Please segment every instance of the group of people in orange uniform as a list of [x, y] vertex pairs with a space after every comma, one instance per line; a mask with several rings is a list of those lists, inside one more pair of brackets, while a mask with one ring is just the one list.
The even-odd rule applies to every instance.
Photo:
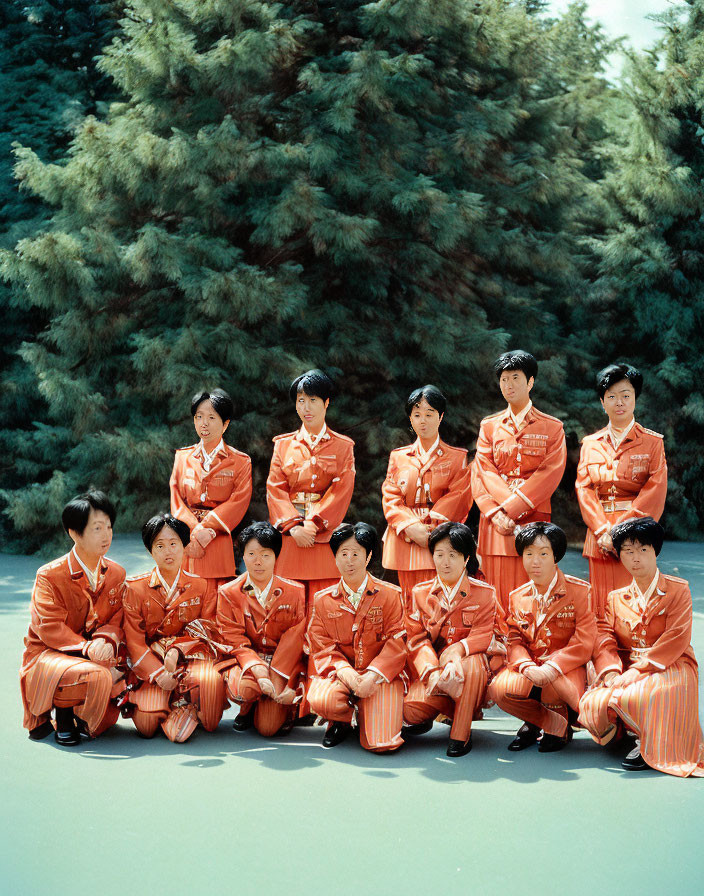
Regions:
[[[372, 576], [367, 567], [377, 548], [376, 530], [364, 522], [345, 522], [355, 480], [354, 442], [325, 424], [333, 386], [325, 373], [311, 369], [292, 382], [290, 396], [302, 425], [296, 431], [276, 437], [267, 484], [269, 520], [247, 524], [236, 539], [245, 571], [238, 576], [232, 534], [246, 515], [252, 492], [251, 458], [223, 440], [235, 410], [231, 398], [220, 389], [200, 392], [191, 403], [198, 444], [177, 451], [171, 479], [171, 508], [147, 520], [141, 535], [154, 564], [150, 572], [132, 577], [107, 557], [116, 512], [104, 492], [90, 491], [66, 504], [61, 520], [74, 548], [37, 572], [20, 676], [25, 726], [34, 741], [53, 735], [60, 745], [73, 746], [106, 730], [123, 713], [145, 738], [162, 731], [172, 742], [185, 742], [197, 727], [215, 730], [229, 701], [240, 705], [234, 728], [279, 737], [316, 717], [328, 722], [322, 745], [336, 746], [357, 726], [361, 746], [375, 752], [394, 751], [441, 720], [450, 724], [447, 754], [455, 758], [470, 752], [472, 722], [493, 703], [522, 722], [508, 750], [560, 751], [581, 726], [599, 743], [622, 749], [624, 769], [652, 768], [678, 776], [704, 776], [704, 745], [698, 717], [697, 664], [691, 647], [692, 603], [688, 584], [657, 569], [668, 476], [662, 438], [633, 419], [643, 376], [628, 364], [612, 364], [597, 374], [597, 392], [609, 423], [583, 441], [575, 489], [587, 531], [584, 553], [589, 560], [590, 583], [566, 574], [558, 566], [567, 548], [565, 533], [551, 521], [551, 498], [563, 475], [567, 454], [562, 422], [534, 407], [530, 397], [539, 365], [526, 351], [510, 351], [498, 358], [494, 368], [506, 408], [482, 421], [471, 465], [465, 449], [448, 445], [438, 436], [447, 401], [432, 384], [413, 391], [405, 406], [416, 441], [391, 452], [382, 492], [386, 525], [381, 564], [398, 575], [399, 586]], [[465, 523], [473, 501], [480, 511], [478, 543]]]

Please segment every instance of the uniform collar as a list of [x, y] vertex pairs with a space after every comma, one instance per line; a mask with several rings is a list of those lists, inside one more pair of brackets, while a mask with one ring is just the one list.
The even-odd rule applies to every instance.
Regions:
[[320, 432], [314, 436], [308, 432], [308, 431], [303, 423], [297, 434], [297, 439], [306, 444], [312, 449], [316, 447], [321, 441], [331, 439], [325, 422]]
[[422, 464], [426, 463], [438, 448], [440, 443], [439, 434], [436, 439], [428, 451], [423, 450], [419, 437], [418, 437], [412, 447], [414, 452], [419, 458]]
[[634, 578], [631, 583], [630, 591], [633, 601], [639, 612], [643, 613], [652, 597], [656, 593], [661, 594], [663, 593], [659, 587], [660, 581], [660, 570], [656, 568], [655, 574], [651, 582], [645, 592], [641, 592]]
[[194, 453], [196, 455], [200, 454], [203, 468], [206, 473], [210, 471], [213, 462], [219, 453], [224, 450], [224, 441], [222, 437], [218, 444], [212, 452], [207, 453], [201, 439]]
[[450, 609], [462, 585], [465, 578], [463, 573], [453, 587], [449, 588], [443, 583], [439, 576], [436, 577], [438, 585], [439, 586], [436, 590], [440, 597], [440, 601], [444, 605], [445, 609]]
[[341, 576], [340, 580], [344, 596], [346, 596], [356, 611], [357, 610], [368, 585], [370, 575], [366, 574], [364, 579], [359, 588], [354, 592], [347, 584]]
[[531, 593], [533, 598], [538, 600], [544, 604], [548, 603], [552, 598], [554, 594], [560, 593], [561, 590], [558, 586], [560, 575], [559, 569], [557, 569], [554, 576], [549, 585], [545, 593], [541, 594], [533, 581], [531, 579]]
[[631, 432], [635, 424], [635, 418], [632, 418], [630, 423], [623, 432], [621, 432], [618, 436], [613, 429], [610, 422], [609, 423], [606, 428], [607, 435], [613, 445], [614, 449], [618, 449], [620, 446], [626, 439]]
[[253, 593], [259, 604], [265, 609], [268, 597], [271, 591], [274, 581], [274, 575], [264, 588], [260, 590], [256, 584], [251, 579], [247, 572], [245, 581], [242, 586], [243, 590], [248, 592]]
[[[93, 571], [89, 570], [79, 557], [75, 547], [69, 552], [68, 559], [69, 572], [71, 576], [77, 578], [84, 574], [92, 591], [96, 591], [100, 578], [100, 574], [107, 570], [107, 564], [105, 557], [101, 557], [95, 570]], [[76, 570], [72, 561], [79, 565]]]
[[512, 421], [518, 431], [527, 417], [533, 406], [530, 398], [527, 404], [518, 414], [514, 414], [509, 404], [506, 410], [505, 415], [505, 419]]

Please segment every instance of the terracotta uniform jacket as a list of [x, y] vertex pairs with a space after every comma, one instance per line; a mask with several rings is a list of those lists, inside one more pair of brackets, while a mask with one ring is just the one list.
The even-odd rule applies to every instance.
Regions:
[[275, 672], [282, 676], [295, 690], [303, 667], [303, 653], [306, 624], [305, 589], [300, 583], [275, 575], [264, 608], [247, 584], [247, 573], [220, 588], [218, 594], [217, 625], [229, 649], [230, 659], [221, 664], [222, 669], [237, 663], [244, 672], [263, 661]]
[[[125, 581], [125, 569], [106, 557], [101, 559], [97, 589], [93, 592], [73, 550], [66, 555], [40, 568], [37, 573], [30, 604], [30, 623], [23, 656], [20, 677], [27, 727], [34, 727], [30, 720], [51, 709], [51, 698], [64, 672], [70, 667], [72, 659], [78, 662], [85, 658], [85, 652], [92, 639], [99, 637], [111, 641], [117, 655], [123, 645], [123, 596]], [[52, 680], [41, 683], [41, 691], [47, 695], [48, 705], [41, 707], [33, 704], [33, 711], [29, 711], [26, 679], [45, 652], [66, 654], [66, 664], [53, 664], [50, 675]]]
[[667, 490], [667, 467], [662, 436], [636, 423], [617, 448], [613, 448], [608, 427], [583, 439], [577, 474], [576, 491], [583, 519], [588, 528], [583, 555], [592, 558], [603, 557], [596, 540], [620, 521], [640, 516], [651, 516], [657, 520], [663, 512]]
[[243, 518], [250, 501], [252, 490], [252, 470], [249, 456], [223, 443], [223, 447], [214, 459], [208, 472], [203, 469], [199, 444], [177, 450], [170, 482], [171, 496], [171, 512], [176, 518], [185, 521], [192, 530], [198, 523], [218, 533], [206, 548], [204, 558], [188, 558], [188, 570], [203, 578], [226, 579], [237, 575], [231, 533]]
[[216, 659], [219, 653], [219, 640], [213, 625], [204, 628], [195, 622], [214, 617], [214, 608], [208, 608], [207, 581], [184, 570], [180, 571], [178, 580], [172, 595], [168, 596], [155, 570], [127, 579], [124, 602], [125, 618], [125, 633], [132, 669], [139, 679], [152, 683], [155, 677], [164, 671], [163, 658], [171, 646], [178, 647], [187, 659]]
[[566, 462], [566, 449], [563, 425], [558, 419], [531, 407], [517, 432], [508, 409], [482, 420], [478, 437], [476, 453], [472, 466], [471, 488], [473, 497], [481, 512], [477, 552], [481, 555], [516, 557], [513, 535], [501, 535], [490, 523], [491, 517], [500, 509], [522, 526], [533, 521], [550, 519], [550, 500], [562, 477]]
[[440, 668], [439, 656], [447, 646], [461, 642], [466, 655], [484, 654], [488, 651], [493, 638], [497, 603], [495, 590], [492, 586], [466, 575], [449, 609], [442, 602], [443, 595], [442, 586], [437, 578], [417, 585], [413, 591], [413, 609], [406, 617], [406, 623], [409, 660], [413, 678], [425, 682], [430, 673]]
[[315, 675], [324, 678], [334, 678], [338, 669], [350, 666], [360, 673], [369, 669], [377, 673], [387, 682], [393, 681], [403, 671], [407, 657], [402, 596], [399, 587], [381, 581], [369, 575], [367, 587], [356, 612], [347, 597], [341, 582], [317, 594], [307, 631], [309, 649]]
[[464, 522], [472, 503], [470, 481], [466, 450], [450, 446], [441, 440], [425, 462], [420, 459], [418, 442], [391, 452], [386, 478], [382, 486], [382, 507], [388, 526], [384, 536], [383, 566], [388, 569], [433, 569], [432, 557], [428, 549], [417, 545], [404, 535], [404, 529], [419, 521], [434, 527], [446, 521]]
[[507, 621], [507, 660], [509, 669], [520, 673], [525, 665], [535, 662], [541, 664], [549, 662], [564, 675], [586, 664], [591, 657], [596, 637], [596, 621], [591, 605], [589, 583], [558, 570], [557, 582], [546, 602], [534, 597], [534, 587], [532, 581], [510, 593]]

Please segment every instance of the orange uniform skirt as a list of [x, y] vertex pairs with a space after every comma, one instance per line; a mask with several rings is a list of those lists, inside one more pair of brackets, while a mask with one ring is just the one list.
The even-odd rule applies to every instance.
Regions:
[[607, 595], [612, 591], [628, 586], [632, 578], [618, 559], [613, 554], [602, 554], [602, 557], [589, 557], [589, 578], [591, 586], [592, 600], [595, 613], [598, 619], [603, 619], [605, 611]]

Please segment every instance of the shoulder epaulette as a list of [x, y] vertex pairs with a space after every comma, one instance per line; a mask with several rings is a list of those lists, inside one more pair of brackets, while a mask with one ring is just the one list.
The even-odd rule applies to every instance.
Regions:
[[581, 585], [586, 587], [590, 587], [590, 583], [578, 577], [570, 575], [565, 573], [564, 576], [566, 581], [570, 582], [572, 584]]
[[294, 580], [278, 575], [277, 578], [281, 581], [289, 585], [298, 586], [305, 590], [305, 586], [300, 581]]
[[481, 424], [495, 419], [501, 417], [506, 413], [505, 408], [493, 414], [487, 416], [482, 419]]
[[646, 427], [640, 426], [643, 432], [660, 439], [664, 439], [664, 435]]
[[189, 451], [193, 450], [197, 447], [199, 443], [194, 443], [194, 444], [176, 449], [177, 451], [178, 452]]
[[290, 432], [279, 434], [273, 437], [271, 441], [276, 442], [283, 439], [292, 437], [296, 434], [297, 430], [295, 430]]
[[337, 432], [332, 430], [328, 428], [328, 432], [331, 437], [337, 438], [350, 443], [350, 444], [355, 445], [354, 440], [350, 437]]
[[227, 445], [228, 452], [232, 455], [242, 457], [247, 459], [251, 461], [250, 456], [244, 452], [237, 449], [230, 445]]
[[199, 576], [193, 573], [186, 570], [182, 570], [182, 573], [187, 576], [193, 578], [201, 578], [201, 576]]
[[151, 578], [152, 573], [151, 571], [140, 574], [129, 576], [125, 579], [129, 583]]
[[468, 580], [474, 585], [489, 589], [496, 592], [495, 586], [491, 585], [489, 582], [480, 580], [468, 575]]
[[527, 582], [513, 590], [509, 593], [509, 598], [515, 595], [518, 595], [523, 593], [530, 589], [532, 582]]
[[543, 411], [533, 406], [532, 410], [536, 413], [536, 415], [542, 418], [558, 423], [563, 427], [563, 422], [558, 418]]
[[668, 574], [661, 573], [665, 579], [681, 584], [685, 584], [685, 585], [689, 586], [689, 582], [686, 579]]

